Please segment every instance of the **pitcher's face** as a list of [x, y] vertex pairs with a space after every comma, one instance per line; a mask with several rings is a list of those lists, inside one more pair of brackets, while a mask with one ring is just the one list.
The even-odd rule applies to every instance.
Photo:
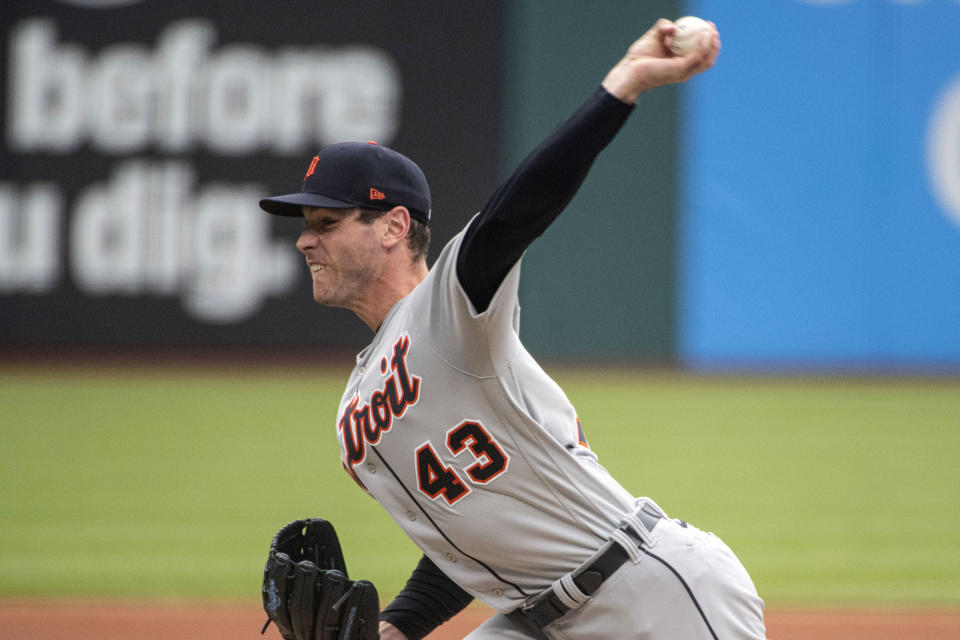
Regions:
[[304, 227], [295, 245], [304, 255], [312, 277], [314, 299], [320, 304], [351, 309], [376, 276], [382, 249], [376, 237], [376, 224], [361, 222], [358, 209], [336, 209], [303, 207]]

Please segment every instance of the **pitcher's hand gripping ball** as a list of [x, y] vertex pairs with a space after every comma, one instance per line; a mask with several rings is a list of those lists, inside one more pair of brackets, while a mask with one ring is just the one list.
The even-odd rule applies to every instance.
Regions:
[[296, 520], [281, 529], [272, 540], [264, 572], [262, 590], [263, 606], [269, 618], [260, 634], [265, 632], [270, 622], [274, 622], [284, 640], [374, 640], [378, 639], [379, 598], [374, 585], [365, 580], [351, 581], [348, 576], [339, 541], [332, 524], [324, 519]]
[[692, 16], [686, 16], [678, 19], [674, 22], [676, 29], [670, 38], [669, 47], [675, 55], [685, 55], [697, 47], [700, 38], [703, 31], [710, 29], [710, 25], [704, 20], [698, 17]]

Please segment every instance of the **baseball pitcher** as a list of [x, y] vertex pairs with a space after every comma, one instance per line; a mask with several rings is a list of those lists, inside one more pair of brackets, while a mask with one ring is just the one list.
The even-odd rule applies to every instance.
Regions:
[[[281, 595], [283, 584], [295, 585], [282, 566], [263, 589], [272, 606], [307, 598], [306, 617], [318, 615], [316, 602], [357, 602], [348, 620], [340, 605], [336, 623], [311, 623], [289, 632], [289, 638], [339, 637], [363, 621], [363, 635], [376, 625], [382, 639], [421, 639], [476, 598], [499, 612], [468, 636], [469, 640], [545, 638], [587, 640], [634, 638], [682, 640], [764, 638], [763, 604], [741, 563], [720, 539], [666, 513], [652, 499], [633, 497], [607, 472], [587, 445], [574, 408], [559, 387], [542, 369], [519, 341], [518, 286], [522, 253], [564, 210], [598, 155], [626, 122], [640, 93], [668, 83], [682, 82], [714, 65], [720, 49], [719, 35], [712, 23], [681, 56], [670, 51], [675, 24], [662, 19], [631, 45], [587, 101], [522, 162], [465, 228], [447, 243], [433, 267], [426, 266], [432, 203], [427, 182], [419, 167], [400, 153], [373, 143], [339, 143], [323, 149], [309, 164], [300, 192], [259, 201], [270, 214], [302, 217], [305, 225], [296, 243], [312, 275], [313, 297], [321, 304], [351, 309], [374, 333], [371, 343], [358, 354], [334, 421], [344, 469], [377, 500], [424, 553], [402, 592], [378, 616], [363, 612], [378, 605], [368, 582], [347, 582], [343, 571], [332, 576], [334, 586], [302, 587], [297, 597]], [[316, 546], [302, 542], [302, 523], [294, 527], [293, 555], [309, 558], [291, 566], [288, 554], [272, 552], [286, 567], [305, 565], [307, 575], [327, 575], [309, 557]]]

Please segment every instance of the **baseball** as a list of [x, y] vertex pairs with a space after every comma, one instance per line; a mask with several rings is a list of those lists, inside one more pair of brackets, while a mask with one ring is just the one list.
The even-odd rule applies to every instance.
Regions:
[[676, 30], [672, 36], [669, 46], [672, 52], [676, 55], [685, 55], [696, 48], [700, 36], [703, 31], [710, 29], [710, 25], [702, 19], [694, 16], [686, 16], [680, 18], [674, 22]]

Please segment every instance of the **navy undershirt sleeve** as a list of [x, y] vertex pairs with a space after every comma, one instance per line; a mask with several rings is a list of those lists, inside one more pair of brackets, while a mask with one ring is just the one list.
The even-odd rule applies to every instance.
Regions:
[[402, 590], [380, 615], [380, 619], [391, 623], [405, 635], [408, 640], [420, 640], [464, 608], [472, 601], [473, 597], [461, 588], [442, 572], [425, 554]]
[[556, 219], [576, 193], [597, 156], [616, 135], [633, 109], [633, 105], [622, 102], [600, 87], [591, 96], [573, 115], [562, 124], [522, 162], [515, 172], [503, 183], [465, 231], [457, 261], [457, 275], [460, 283], [477, 312], [483, 312], [509, 271], [530, 244]]

